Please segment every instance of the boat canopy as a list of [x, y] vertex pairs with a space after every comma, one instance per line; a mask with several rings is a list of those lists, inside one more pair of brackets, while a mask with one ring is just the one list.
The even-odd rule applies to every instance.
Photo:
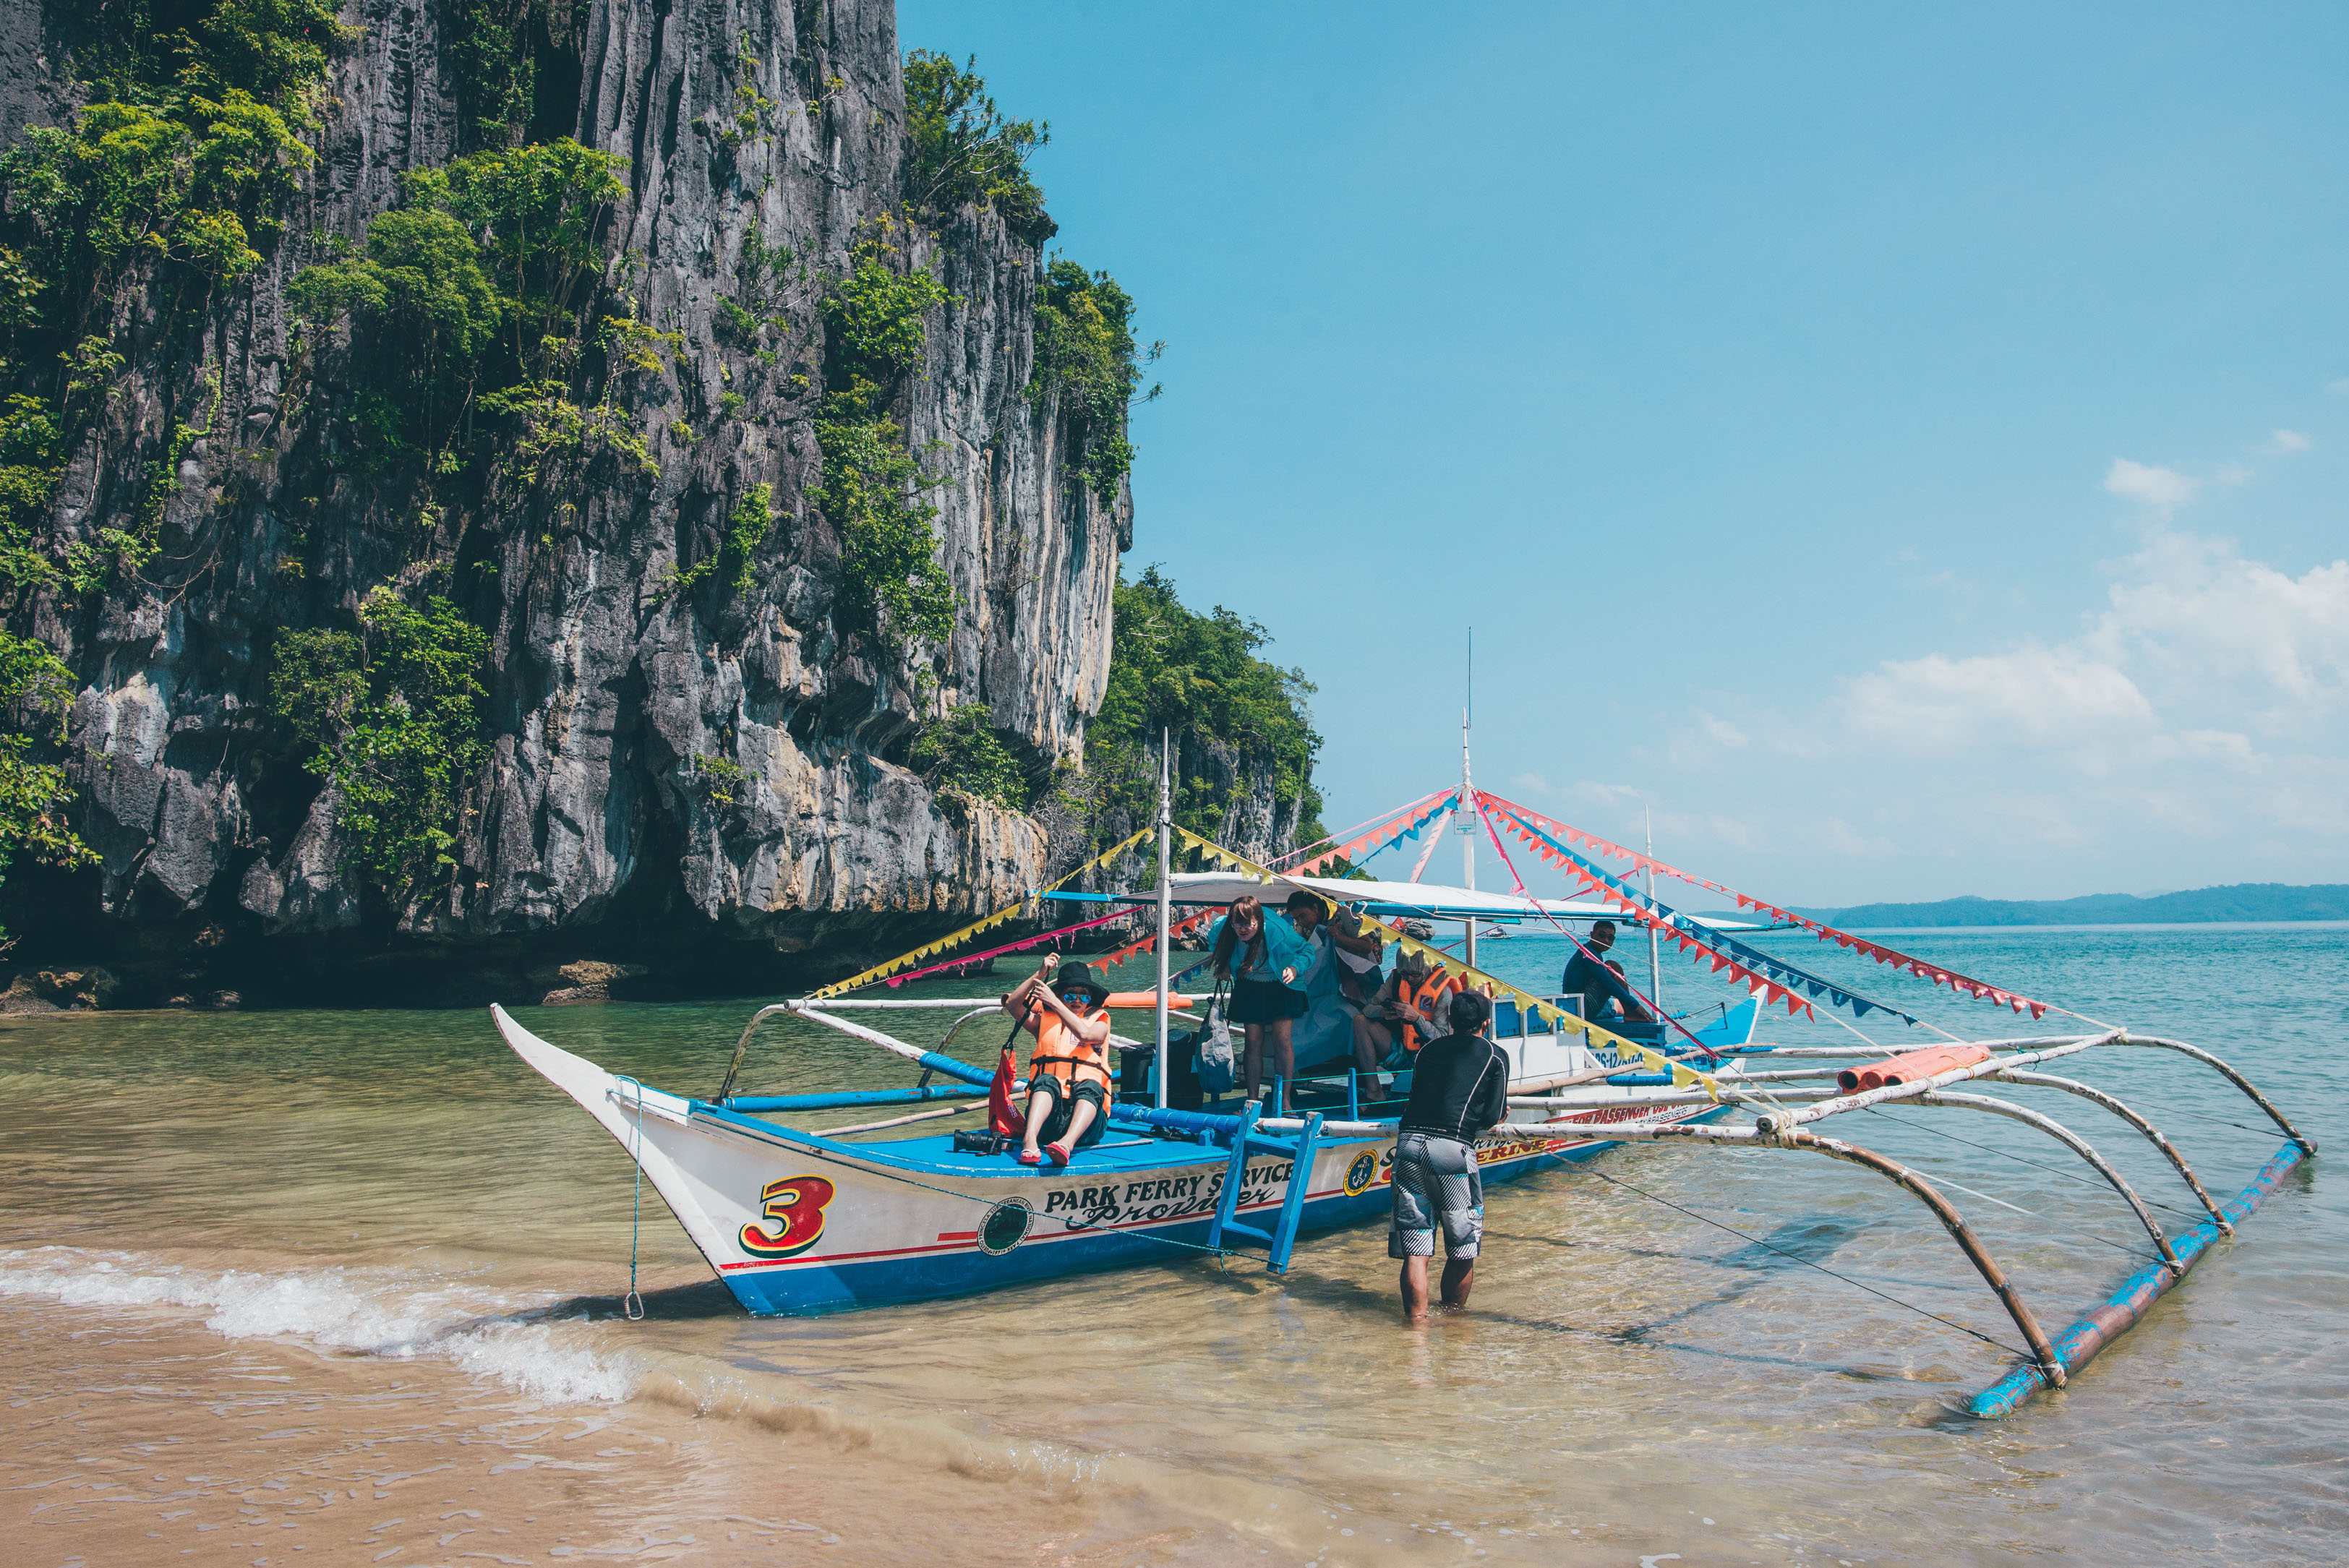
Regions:
[[[1516, 893], [1421, 883], [1278, 874], [1271, 883], [1242, 873], [1222, 871], [1171, 875], [1172, 902], [1183, 905], [1225, 905], [1240, 897], [1253, 895], [1276, 904], [1288, 895], [1280, 890], [1291, 886], [1308, 889], [1336, 903], [1355, 906], [1381, 919], [1474, 920], [1506, 923], [1528, 921], [1609, 919], [1622, 923], [1636, 923], [1617, 906], [1593, 900], [1536, 899]], [[1071, 902], [1155, 903], [1155, 889], [1126, 894], [1050, 893], [1043, 896]], [[1755, 930], [1754, 923], [1708, 916], [1688, 916], [1697, 925], [1718, 930]]]

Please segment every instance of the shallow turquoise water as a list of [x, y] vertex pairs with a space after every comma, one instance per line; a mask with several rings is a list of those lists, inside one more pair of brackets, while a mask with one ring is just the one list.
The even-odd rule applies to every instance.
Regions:
[[[297, 1014], [62, 1017], [0, 1029], [10, 1188], [0, 1202], [0, 1312], [67, 1312], [105, 1326], [175, 1312], [226, 1340], [264, 1338], [344, 1357], [401, 1356], [548, 1406], [688, 1406], [730, 1429], [742, 1454], [815, 1421], [902, 1466], [1099, 1500], [1110, 1512], [1208, 1522], [1277, 1560], [1624, 1562], [1676, 1552], [1683, 1562], [2302, 1562], [2337, 1558], [2349, 1443], [2338, 1344], [2349, 1277], [2349, 1218], [2321, 1157], [2069, 1389], [1997, 1426], [1951, 1413], [2013, 1358], [1921, 1310], [2007, 1343], [2014, 1331], [1926, 1212], [1879, 1178], [1791, 1151], [1633, 1149], [1493, 1193], [1474, 1312], [1417, 1334], [1397, 1326], [1382, 1234], [1369, 1229], [1310, 1240], [1285, 1281], [1253, 1262], [1172, 1264], [947, 1303], [810, 1321], [751, 1321], [735, 1314], [657, 1203], [640, 1240], [655, 1315], [633, 1326], [609, 1315], [626, 1276], [632, 1189], [621, 1150], [501, 1047], [478, 1014]], [[1935, 961], [2110, 1022], [2190, 1039], [2237, 1062], [2326, 1147], [2349, 1154], [2349, 1124], [2330, 1078], [2349, 1017], [2349, 927], [1939, 931], [1890, 939]], [[2123, 1206], [2053, 1142], [1996, 1118], [1915, 1109], [1841, 1119], [1833, 1130], [1941, 1180], [2053, 1331], [2148, 1255]], [[2220, 1197], [2238, 1191], [2282, 1140], [2212, 1074], [2168, 1052], [2104, 1051], [2076, 1068], [2168, 1129]], [[528, 1010], [524, 1024], [559, 1044], [659, 1087], [709, 1093], [752, 1003]], [[754, 1050], [746, 1085], [773, 1089], [903, 1084], [902, 1063], [788, 1021]], [[1796, 935], [1758, 938], [1795, 961], [1977, 1037], [2047, 1031]], [[2085, 1132], [2180, 1227], [2191, 1199], [2142, 1142], [2083, 1102], [2044, 1091], [2004, 1090]], [[1530, 989], [1552, 989], [1567, 944], [1526, 934], [1483, 944], [1487, 966]], [[1725, 995], [1668, 956], [1666, 996], [1684, 1006]], [[1822, 1045], [1850, 1037], [1780, 1013], [1761, 1037]], [[955, 1047], [986, 1062], [1002, 1030], [977, 1026]]]

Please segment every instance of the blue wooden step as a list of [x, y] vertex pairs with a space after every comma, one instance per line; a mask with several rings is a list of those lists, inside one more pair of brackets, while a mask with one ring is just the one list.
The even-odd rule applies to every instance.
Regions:
[[[1257, 1132], [1257, 1125], [1262, 1117], [1262, 1101], [1247, 1100], [1239, 1115], [1239, 1127], [1232, 1140], [1232, 1151], [1208, 1236], [1209, 1247], [1227, 1247], [1232, 1240], [1263, 1245], [1268, 1250], [1269, 1269], [1276, 1274], [1286, 1274], [1310, 1184], [1313, 1157], [1324, 1118], [1318, 1112], [1309, 1115], [1301, 1131], [1292, 1134]], [[1278, 1219], [1270, 1231], [1235, 1218], [1247, 1161], [1251, 1153], [1287, 1156], [1290, 1162], [1290, 1172]]]

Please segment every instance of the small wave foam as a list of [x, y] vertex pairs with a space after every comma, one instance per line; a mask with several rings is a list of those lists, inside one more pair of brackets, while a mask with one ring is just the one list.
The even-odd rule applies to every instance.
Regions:
[[206, 1327], [228, 1338], [291, 1338], [325, 1350], [396, 1359], [434, 1358], [453, 1364], [462, 1371], [549, 1402], [614, 1402], [629, 1398], [638, 1378], [627, 1357], [607, 1357], [567, 1341], [585, 1319], [551, 1317], [546, 1302], [521, 1303], [508, 1295], [401, 1271], [331, 1267], [278, 1273], [257, 1270], [207, 1271], [129, 1253], [54, 1246], [0, 1253], [0, 1297], [37, 1296], [84, 1308], [147, 1307], [203, 1312]]

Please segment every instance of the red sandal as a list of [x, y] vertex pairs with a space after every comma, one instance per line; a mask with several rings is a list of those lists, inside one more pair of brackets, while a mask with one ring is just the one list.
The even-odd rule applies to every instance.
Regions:
[[1055, 1167], [1065, 1168], [1071, 1162], [1071, 1152], [1064, 1143], [1054, 1142], [1048, 1145], [1044, 1152]]
[[1036, 1166], [1041, 1163], [1041, 1156], [1035, 1151], [1023, 1149], [1016, 1156], [1018, 1162], [1025, 1166]]

